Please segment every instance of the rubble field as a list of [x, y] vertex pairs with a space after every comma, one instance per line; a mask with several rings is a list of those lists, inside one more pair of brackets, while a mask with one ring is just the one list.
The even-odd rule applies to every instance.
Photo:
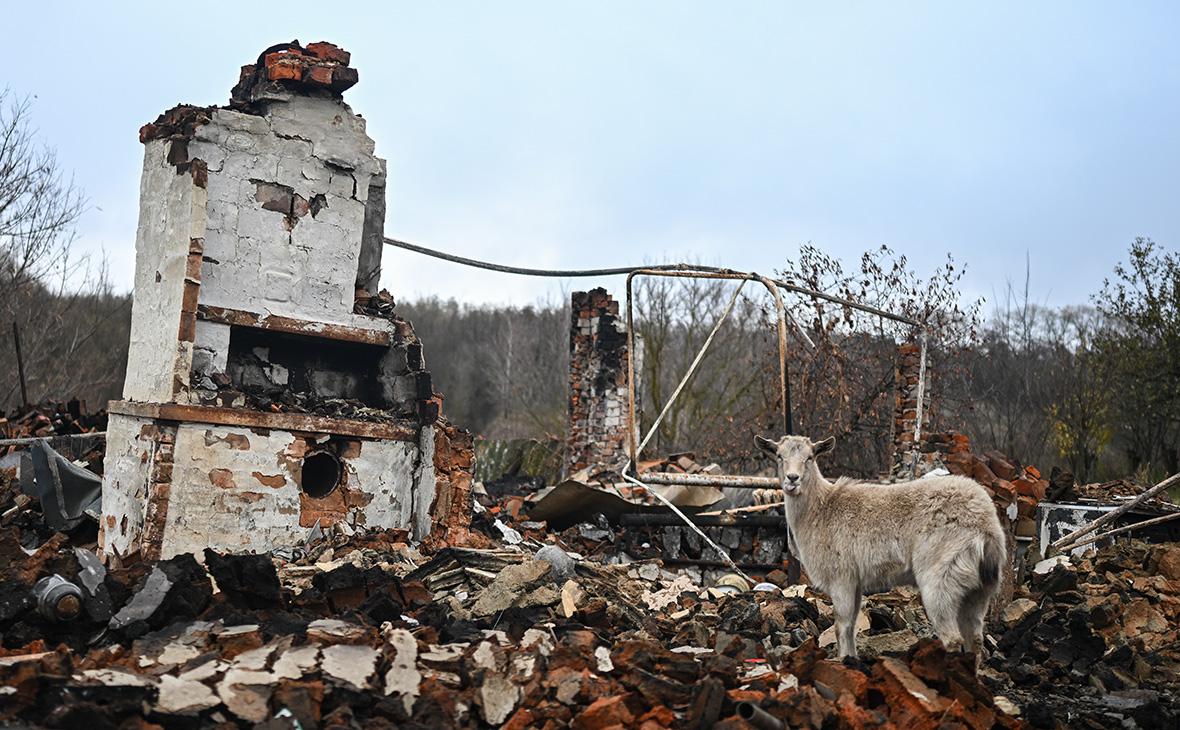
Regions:
[[[183, 554], [160, 561], [97, 561], [92, 546], [75, 545], [61, 532], [32, 548], [38, 537], [7, 511], [0, 534], [0, 720], [11, 725], [59, 727], [503, 727], [522, 728], [823, 727], [1175, 727], [1180, 686], [1180, 546], [1121, 541], [1085, 558], [1043, 560], [988, 627], [988, 654], [977, 673], [975, 657], [947, 652], [931, 633], [914, 591], [898, 590], [868, 598], [860, 620], [861, 660], [841, 664], [827, 658], [834, 641], [827, 598], [773, 570], [751, 585], [734, 575], [705, 586], [652, 560], [609, 563], [583, 556], [606, 553], [620, 537], [610, 526], [576, 527], [554, 534], [495, 507], [476, 511], [468, 547], [410, 542], [403, 530], [370, 531], [338, 525], [294, 549], [263, 555]], [[64, 594], [44, 585], [54, 575], [81, 589]]]

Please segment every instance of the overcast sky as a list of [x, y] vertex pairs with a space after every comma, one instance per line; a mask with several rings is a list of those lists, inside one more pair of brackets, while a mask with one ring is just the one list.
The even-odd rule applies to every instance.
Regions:
[[[350, 51], [361, 82], [344, 96], [367, 120], [379, 154], [390, 161], [387, 234], [476, 258], [527, 266], [576, 268], [685, 259], [768, 273], [809, 241], [853, 264], [862, 251], [885, 243], [931, 269], [948, 251], [969, 267], [965, 294], [990, 297], [1023, 276], [1027, 251], [1035, 299], [1051, 304], [1084, 303], [1138, 234], [1180, 248], [1180, 48], [1178, 3], [635, 3], [301, 3], [118, 3], [14, 3], [4, 9], [6, 50], [0, 85], [34, 97], [33, 120], [91, 201], [78, 230], [81, 246], [106, 251], [117, 286], [131, 287], [142, 149], [136, 130], [176, 103], [224, 104], [242, 65], [276, 42], [330, 40]], [[387, 249], [384, 282], [399, 298], [433, 294], [475, 302], [552, 300], [590, 283], [498, 276]]]

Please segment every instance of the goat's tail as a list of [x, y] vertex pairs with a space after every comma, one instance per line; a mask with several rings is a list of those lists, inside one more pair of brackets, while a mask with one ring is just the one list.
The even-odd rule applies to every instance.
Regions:
[[1007, 551], [1002, 535], [994, 531], [986, 531], [983, 535], [983, 543], [979, 566], [979, 573], [981, 584], [987, 587], [994, 587], [999, 583], [1000, 569], [1007, 558]]

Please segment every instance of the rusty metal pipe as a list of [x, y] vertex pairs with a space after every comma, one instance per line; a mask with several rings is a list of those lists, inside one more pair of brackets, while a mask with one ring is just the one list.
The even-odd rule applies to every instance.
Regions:
[[695, 474], [660, 472], [645, 472], [640, 476], [646, 483], [665, 486], [669, 485], [690, 486], [710, 486], [722, 488], [729, 487], [761, 489], [777, 489], [781, 487], [781, 482], [776, 478], [733, 475]]
[[626, 279], [626, 324], [628, 344], [628, 376], [627, 380], [628, 398], [628, 442], [629, 468], [638, 470], [637, 438], [638, 423], [636, 419], [635, 364], [636, 355], [632, 306], [632, 275], [628, 275]]
[[[780, 527], [784, 525], [786, 519], [780, 515], [771, 516], [761, 515], [754, 515], [748, 516], [734, 515], [695, 516], [689, 515], [691, 522], [699, 527], [734, 527], [743, 528]], [[624, 526], [682, 526], [683, 522], [678, 516], [669, 514], [631, 513], [619, 514], [619, 525]]]
[[736, 706], [738, 716], [753, 727], [759, 730], [783, 730], [786, 726], [784, 722], [764, 710], [760, 706], [748, 701], [740, 701]]

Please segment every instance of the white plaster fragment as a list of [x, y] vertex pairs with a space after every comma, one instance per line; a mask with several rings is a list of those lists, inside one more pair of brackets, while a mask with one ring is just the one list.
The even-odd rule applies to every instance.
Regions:
[[515, 708], [520, 698], [520, 688], [511, 682], [502, 675], [493, 673], [485, 675], [484, 679], [479, 688], [479, 697], [481, 701], [481, 708], [485, 721], [493, 725], [500, 725], [506, 720]]
[[313, 644], [289, 649], [278, 657], [273, 666], [272, 672], [277, 678], [298, 679], [312, 671], [318, 666], [319, 652], [319, 647]]
[[368, 688], [368, 679], [376, 669], [378, 654], [376, 649], [363, 645], [338, 644], [326, 647], [322, 650], [321, 669], [327, 675], [342, 681], [358, 689]]
[[385, 639], [394, 650], [395, 654], [385, 675], [385, 695], [400, 695], [407, 713], [412, 713], [413, 706], [420, 692], [421, 675], [416, 666], [418, 649], [416, 640], [410, 632], [404, 629], [391, 629], [385, 632]]
[[198, 681], [165, 675], [160, 678], [159, 691], [156, 707], [158, 711], [168, 714], [192, 715], [219, 705], [222, 701], [210, 688]]

